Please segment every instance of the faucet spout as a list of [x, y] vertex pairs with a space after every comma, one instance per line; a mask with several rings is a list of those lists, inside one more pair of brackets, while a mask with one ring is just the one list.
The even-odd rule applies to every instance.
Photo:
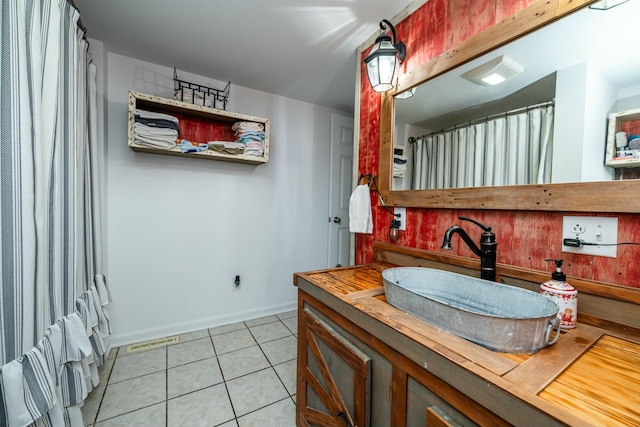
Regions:
[[459, 226], [455, 225], [450, 227], [449, 227], [445, 233], [442, 246], [442, 249], [451, 250], [452, 248], [451, 243], [451, 239], [454, 234], [459, 234], [462, 239], [467, 245], [475, 254], [481, 258], [485, 257], [487, 254], [482, 251], [472, 240], [465, 230]]
[[466, 220], [474, 223], [483, 229], [482, 236], [480, 242], [480, 248], [476, 245], [466, 232], [459, 226], [455, 225], [448, 228], [445, 232], [442, 247], [443, 249], [452, 250], [451, 239], [454, 234], [459, 234], [462, 239], [467, 245], [481, 260], [481, 279], [496, 281], [496, 253], [497, 243], [495, 240], [495, 234], [491, 232], [491, 228], [481, 224], [473, 220], [463, 217], [458, 218], [462, 220]]

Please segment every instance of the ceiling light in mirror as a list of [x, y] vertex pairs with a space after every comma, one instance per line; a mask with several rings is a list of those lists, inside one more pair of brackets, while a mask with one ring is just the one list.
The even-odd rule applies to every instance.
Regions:
[[495, 85], [503, 82], [507, 80], [506, 79], [505, 77], [497, 73], [495, 73], [488, 76], [481, 79], [481, 80], [489, 85]]
[[413, 88], [398, 94], [394, 97], [397, 99], [407, 99], [412, 97], [415, 93], [417, 89], [417, 87], [413, 87]]
[[590, 9], [601, 10], [607, 10], [624, 3], [630, 0], [602, 0], [596, 2], [589, 6]]
[[484, 86], [492, 86], [503, 82], [519, 74], [524, 70], [523, 66], [511, 58], [505, 55], [503, 55], [462, 74], [462, 77], [476, 84]]

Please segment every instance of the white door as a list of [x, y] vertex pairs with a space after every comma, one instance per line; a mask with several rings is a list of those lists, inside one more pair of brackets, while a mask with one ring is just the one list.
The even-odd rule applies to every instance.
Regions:
[[345, 266], [350, 264], [349, 202], [352, 190], [353, 135], [353, 118], [332, 113], [331, 120], [331, 152], [330, 175], [329, 228], [329, 246], [328, 253], [329, 267], [334, 267], [340, 265]]

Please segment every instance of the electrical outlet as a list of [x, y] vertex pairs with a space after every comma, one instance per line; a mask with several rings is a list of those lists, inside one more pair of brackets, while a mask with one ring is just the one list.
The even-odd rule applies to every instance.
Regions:
[[563, 216], [563, 231], [562, 238], [578, 239], [588, 243], [596, 243], [601, 245], [594, 246], [590, 245], [578, 247], [569, 247], [562, 244], [562, 251], [566, 252], [615, 258], [617, 257], [617, 246], [602, 246], [605, 245], [613, 245], [617, 244], [617, 239], [618, 219], [610, 217], [589, 217]]
[[576, 223], [573, 223], [570, 228], [572, 233], [575, 233], [577, 237], [577, 235], [582, 234], [586, 231], [586, 227], [583, 223], [579, 222]]
[[233, 283], [233, 290], [240, 290], [241, 288], [240, 276], [238, 275], [236, 275], [234, 280]]
[[394, 214], [398, 214], [401, 216], [399, 217], [395, 217], [395, 219], [400, 221], [400, 225], [399, 230], [404, 231], [406, 230], [406, 208], [402, 207], [394, 207]]

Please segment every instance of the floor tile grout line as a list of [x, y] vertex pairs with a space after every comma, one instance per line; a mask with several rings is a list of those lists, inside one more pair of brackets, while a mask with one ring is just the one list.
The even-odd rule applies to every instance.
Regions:
[[209, 388], [210, 388], [221, 385], [225, 382], [224, 381], [220, 381], [220, 382], [213, 384], [197, 389], [192, 390], [188, 392], [175, 396], [171, 397], [167, 397], [166, 401], [182, 398], [198, 392], [200, 392]]
[[[235, 420], [237, 426], [237, 416], [235, 408], [229, 392], [226, 378], [221, 365], [220, 360], [218, 356], [215, 348], [215, 344], [213, 342], [213, 336], [210, 336], [211, 342], [214, 349], [214, 354], [216, 355], [216, 359], [220, 372], [222, 379], [222, 384], [224, 384], [225, 390], [232, 410], [233, 416], [233, 420]], [[227, 422], [229, 421], [224, 421]]]
[[[92, 424], [94, 427], [97, 423], [98, 416], [104, 400], [111, 376], [115, 366], [120, 349], [119, 348], [116, 350], [116, 354], [113, 360], [113, 364], [111, 366], [104, 384], [104, 391], [100, 399]], [[108, 363], [108, 358], [107, 360], [104, 364]]]
[[259, 408], [257, 408], [240, 416], [236, 418], [236, 423], [238, 419], [266, 408], [291, 398], [291, 396], [290, 395], [275, 401]]
[[[100, 421], [100, 423], [116, 418], [136, 412], [143, 409], [147, 409], [148, 408], [162, 403], [162, 401], [159, 401], [154, 403], [146, 405], [136, 409], [125, 412], [121, 414], [115, 415]], [[98, 424], [97, 419], [95, 424]]]
[[[276, 338], [268, 341], [262, 342], [263, 343], [258, 342], [250, 328], [249, 327], [249, 331], [256, 342], [260, 345], [275, 341], [281, 339], [287, 338], [290, 336], [289, 335], [282, 337]], [[279, 318], [278, 320], [285, 328], [290, 334], [291, 336], [295, 336], [297, 340], [297, 336], [293, 333], [290, 330]], [[272, 322], [268, 324], [275, 323], [276, 323], [276, 321]], [[263, 326], [261, 325], [256, 325], [259, 326]]]
[[[244, 329], [248, 329], [244, 321], [240, 321], [242, 322], [238, 322], [231, 324], [233, 325], [242, 323], [242, 328], [237, 329], [219, 333], [213, 334], [211, 333], [211, 329], [213, 329], [217, 328], [217, 327], [209, 328], [208, 327], [210, 337], [214, 338], [213, 337], [226, 334], [228, 333], [240, 331]], [[222, 325], [218, 327], [220, 327], [228, 326], [230, 325]]]
[[[220, 374], [222, 377], [222, 384], [224, 384], [224, 388], [227, 393], [227, 398], [229, 399], [229, 403], [231, 406], [231, 410], [233, 413], [233, 420], [235, 420], [237, 426], [238, 422], [238, 419], [235, 406], [233, 406], [233, 400], [231, 400], [231, 393], [229, 393], [229, 387], [227, 384], [227, 380], [224, 375], [224, 373], [222, 370], [222, 366], [220, 363], [220, 358], [216, 356], [216, 360], [218, 363], [218, 369], [220, 369]], [[211, 343], [213, 346], [213, 337]], [[215, 351], [215, 345], [214, 347], [214, 353]], [[224, 421], [227, 422], [229, 421]]]
[[[273, 370], [277, 377], [280, 382], [289, 396], [290, 397], [291, 395], [289, 391], [278, 373], [275, 369], [274, 365], [272, 364], [270, 359], [269, 359], [261, 345], [262, 344], [258, 344], [258, 346], [265, 357], [271, 368]], [[288, 331], [288, 329], [280, 319], [280, 321], [285, 327]], [[297, 336], [296, 338], [296, 344], [297, 342]], [[272, 340], [271, 342], [272, 342], [276, 340]], [[287, 338], [289, 337], [285, 337], [283, 338]]]
[[[246, 376], [269, 369], [273, 371], [283, 387], [288, 396], [285, 399], [291, 397], [291, 395], [284, 384], [271, 362], [262, 348], [261, 344], [265, 343], [259, 343], [256, 338], [250, 327], [247, 324], [247, 328], [250, 334], [253, 338], [261, 352], [267, 361], [269, 366], [263, 369], [252, 372], [233, 379], [234, 380], [241, 377]], [[242, 415], [243, 416], [249, 415], [248, 414], [267, 407], [284, 399], [282, 399], [277, 401], [256, 409], [247, 413]], [[276, 316], [277, 320], [272, 322], [264, 323], [269, 324], [279, 322], [284, 326], [286, 330], [290, 330], [284, 324], [281, 319]], [[233, 403], [230, 394], [228, 394], [234, 411], [234, 415], [236, 415], [236, 422], [239, 426], [237, 414], [235, 412], [235, 408], [233, 408]], [[229, 393], [226, 378], [225, 380], [225, 386], [227, 389], [227, 393]], [[222, 366], [220, 366], [221, 371], [222, 373]], [[263, 326], [261, 325], [254, 325], [257, 326]], [[276, 341], [272, 340], [268, 342]], [[224, 372], [223, 377], [224, 379]]]
[[[167, 388], [166, 399], [167, 401], [172, 400], [207, 389], [215, 386], [220, 385], [225, 381], [222, 374], [222, 370], [219, 361], [219, 359], [215, 353], [215, 347], [214, 349], [214, 355], [206, 358], [197, 360], [180, 365], [177, 365], [170, 368], [169, 369], [167, 360]], [[192, 390], [188, 392], [177, 396], [169, 397], [168, 388], [168, 370], [174, 369], [186, 366], [192, 364], [204, 361], [209, 359], [213, 359], [214, 357], [218, 363], [218, 366], [220, 370], [222, 378], [223, 378], [220, 382], [208, 385], [201, 388]], [[213, 341], [212, 344], [213, 347]]]
[[[245, 321], [244, 322], [247, 328], [248, 328], [265, 325], [267, 324], [274, 323], [280, 320], [277, 316], [277, 315], [274, 314], [274, 315], [263, 316], [263, 317], [256, 319], [252, 319]], [[258, 319], [270, 317], [271, 316], [277, 317], [276, 318], [276, 320], [270, 321], [269, 321], [251, 326], [248, 325], [247, 322], [250, 322], [254, 320], [258, 320]]]
[[[105, 389], [103, 394], [100, 400], [100, 402], [94, 421], [93, 426], [98, 425], [98, 416], [102, 407], [109, 383], [118, 355], [117, 354], [114, 360], [114, 364], [110, 371], [105, 385]], [[120, 414], [110, 417], [100, 421], [102, 422], [141, 410], [158, 404], [162, 402], [157, 402], [152, 404], [148, 405]], [[156, 374], [162, 370], [146, 374], [129, 378], [130, 379], [140, 378], [149, 375]], [[128, 380], [124, 380], [117, 382], [112, 384], [118, 384]], [[169, 352], [165, 351], [165, 355]], [[169, 385], [165, 384], [165, 388]], [[119, 353], [119, 348], [117, 353]], [[164, 396], [166, 397], [166, 392]], [[124, 355], [121, 357], [125, 357]], [[165, 402], [166, 405], [166, 398]]]

